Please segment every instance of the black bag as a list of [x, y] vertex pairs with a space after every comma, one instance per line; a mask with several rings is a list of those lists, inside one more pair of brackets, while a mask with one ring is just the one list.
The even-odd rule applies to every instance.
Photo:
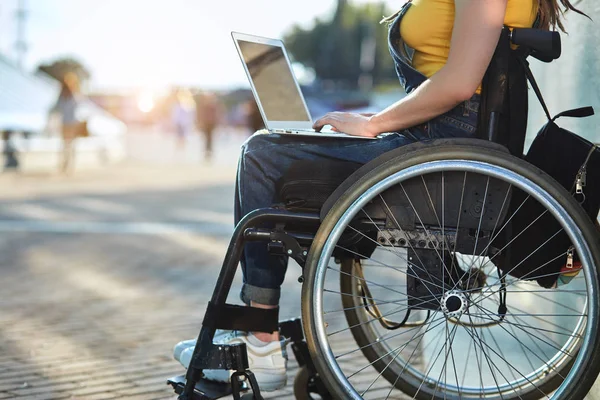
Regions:
[[559, 113], [540, 130], [532, 144], [525, 158], [529, 162], [546, 172], [572, 193], [593, 221], [597, 219], [600, 209], [600, 148], [596, 145], [572, 132], [560, 127], [555, 123], [556, 119], [562, 116], [575, 117], [586, 117], [594, 114], [592, 106]]
[[[547, 173], [573, 194], [593, 221], [597, 219], [600, 208], [600, 149], [594, 144], [572, 132], [558, 126], [555, 121], [560, 117], [586, 117], [595, 114], [592, 106], [566, 111], [552, 118], [543, 99], [540, 91], [527, 64], [523, 63], [528, 78], [549, 120], [538, 133], [524, 159]], [[518, 214], [512, 220], [504, 238], [497, 241], [496, 247], [504, 245], [517, 234], [523, 233], [511, 243], [503, 257], [504, 261], [500, 268], [516, 277], [531, 280], [536, 280], [540, 286], [547, 288], [553, 287], [567, 263], [577, 259], [577, 255], [572, 253], [570, 240], [554, 217], [544, 212], [544, 206], [529, 198], [524, 192], [517, 190], [512, 195], [509, 215], [518, 210]]]

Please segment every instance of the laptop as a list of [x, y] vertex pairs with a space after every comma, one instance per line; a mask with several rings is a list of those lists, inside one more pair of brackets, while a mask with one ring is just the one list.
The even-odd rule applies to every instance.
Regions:
[[235, 32], [231, 33], [250, 83], [251, 88], [267, 130], [271, 133], [303, 135], [311, 136], [362, 139], [375, 139], [375, 138], [355, 136], [333, 131], [325, 131], [317, 132], [312, 128], [313, 122], [296, 78], [294, 74], [284, 45], [281, 40], [267, 38]]

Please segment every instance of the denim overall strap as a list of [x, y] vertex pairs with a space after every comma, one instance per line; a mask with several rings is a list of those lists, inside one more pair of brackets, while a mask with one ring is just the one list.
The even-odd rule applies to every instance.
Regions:
[[[480, 95], [474, 94], [472, 98], [460, 104], [451, 110], [421, 125], [409, 129], [404, 132], [417, 140], [422, 140], [432, 138], [457, 137], [473, 137], [476, 131], [480, 99]], [[412, 58], [415, 52], [403, 40], [400, 33], [400, 23], [412, 4], [408, 1], [393, 17], [393, 22], [389, 25], [388, 40], [389, 51], [395, 64], [396, 71], [401, 84], [408, 95], [428, 79], [428, 78], [412, 66]]]
[[413, 3], [407, 2], [403, 6], [396, 14], [395, 18], [389, 27], [388, 36], [388, 43], [389, 51], [395, 64], [395, 68], [401, 84], [407, 94], [411, 92], [427, 80], [427, 77], [412, 67], [412, 57], [414, 50], [408, 47], [400, 35], [400, 24], [402, 19], [412, 4]]

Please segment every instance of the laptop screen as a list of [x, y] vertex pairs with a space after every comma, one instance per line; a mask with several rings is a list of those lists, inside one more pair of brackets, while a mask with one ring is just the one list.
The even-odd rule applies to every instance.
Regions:
[[292, 71], [283, 51], [282, 47], [261, 43], [251, 42], [237, 39], [237, 42], [244, 62], [248, 71], [265, 116], [268, 121], [312, 121], [306, 110], [302, 96], [295, 81]]

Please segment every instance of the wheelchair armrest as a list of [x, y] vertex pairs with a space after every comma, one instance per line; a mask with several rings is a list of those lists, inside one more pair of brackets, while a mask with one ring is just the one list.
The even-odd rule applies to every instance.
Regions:
[[516, 28], [512, 30], [511, 36], [511, 40], [513, 44], [526, 47], [531, 50], [531, 56], [543, 62], [550, 62], [560, 57], [562, 48], [560, 34], [555, 31], [548, 31], [530, 28]]

